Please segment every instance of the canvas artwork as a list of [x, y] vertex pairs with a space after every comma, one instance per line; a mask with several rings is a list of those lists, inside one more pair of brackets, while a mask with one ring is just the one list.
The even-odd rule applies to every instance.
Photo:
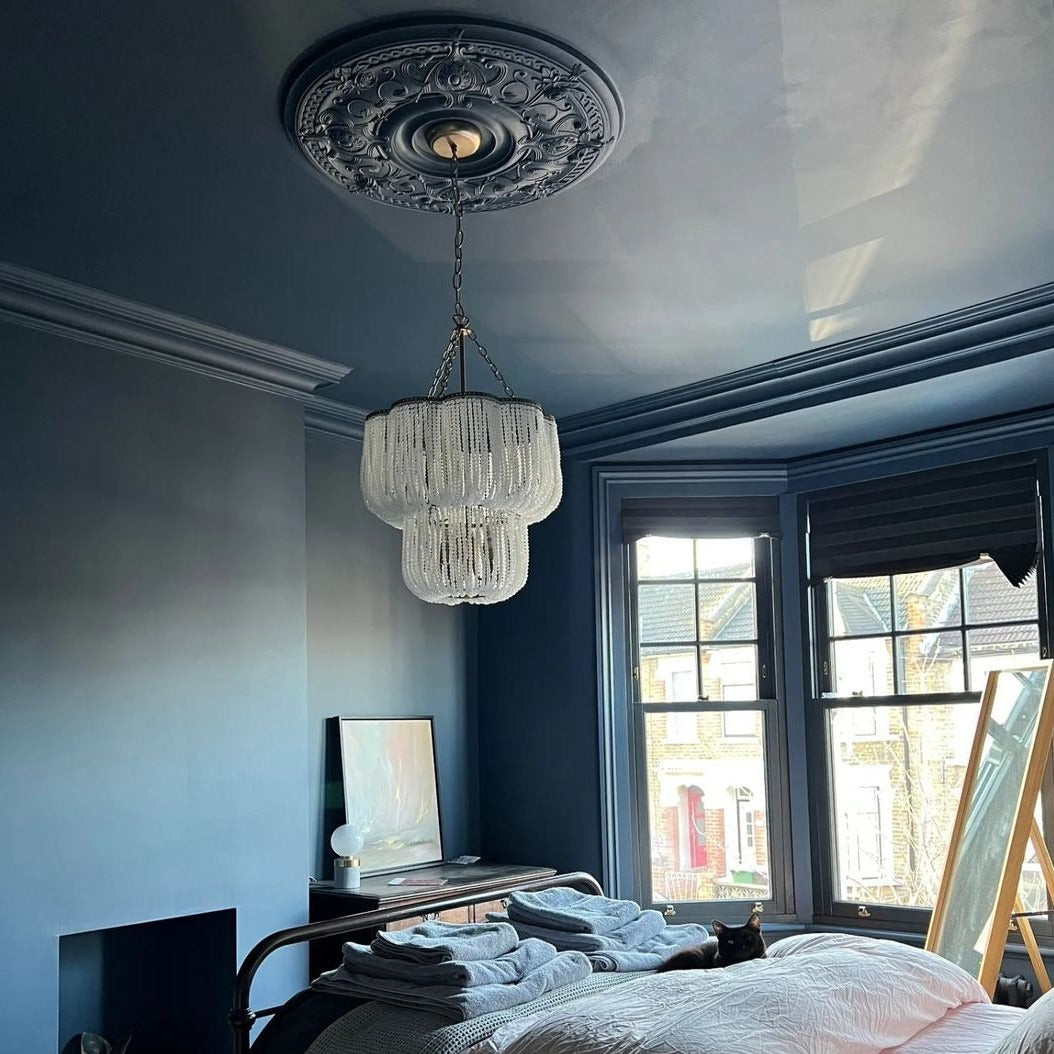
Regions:
[[439, 862], [443, 860], [432, 720], [427, 718], [387, 719], [340, 719], [340, 740], [346, 822], [359, 826], [365, 843], [359, 857], [364, 875]]

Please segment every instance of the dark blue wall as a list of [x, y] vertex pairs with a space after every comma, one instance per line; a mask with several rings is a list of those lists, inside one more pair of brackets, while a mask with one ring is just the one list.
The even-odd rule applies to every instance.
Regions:
[[478, 820], [475, 809], [474, 734], [466, 707], [465, 617], [462, 610], [420, 602], [405, 587], [400, 572], [401, 534], [366, 512], [359, 486], [360, 443], [309, 432], [307, 437], [308, 667], [308, 704], [311, 799], [308, 807], [312, 869], [316, 877], [331, 878], [332, 855], [321, 826], [324, 722], [330, 716], [434, 716], [445, 852], [448, 857], [469, 851], [477, 843]]
[[[267, 932], [305, 919], [308, 798], [305, 601], [304, 456], [302, 409], [294, 402], [145, 361], [0, 324], [0, 437], [0, 805], [0, 990], [2, 1050], [44, 1052], [58, 1049], [59, 935], [235, 907], [239, 957]], [[302, 981], [303, 959], [289, 951], [260, 975], [259, 1002], [281, 997]]]
[[600, 875], [602, 858], [599, 806], [599, 748], [595, 665], [594, 589], [590, 466], [580, 463], [564, 463], [564, 496], [556, 513], [530, 529], [530, 573], [526, 587], [508, 602], [480, 609], [478, 627], [478, 665], [479, 793], [483, 853], [491, 860], [555, 866], [561, 870], [583, 869]]
[[[405, 590], [399, 571], [399, 534], [367, 514], [358, 495], [358, 444], [304, 432], [302, 406], [293, 400], [4, 324], [0, 328], [4, 381], [0, 389], [0, 843], [0, 985], [4, 1050], [57, 1050], [60, 935], [235, 907], [238, 960], [267, 932], [306, 920], [307, 876], [329, 866], [319, 838], [322, 719], [333, 714], [431, 714], [435, 716], [447, 852], [467, 851], [476, 845], [474, 731], [467, 702], [463, 613], [420, 603]], [[300, 950], [286, 950], [267, 963], [253, 988], [253, 1005], [277, 1003], [302, 986], [305, 966]], [[70, 974], [71, 993], [94, 981]]]

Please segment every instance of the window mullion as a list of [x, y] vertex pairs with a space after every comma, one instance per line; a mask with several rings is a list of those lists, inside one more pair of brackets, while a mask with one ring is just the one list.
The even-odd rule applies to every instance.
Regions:
[[897, 613], [893, 583], [893, 577], [889, 575], [888, 580], [890, 623], [891, 632], [890, 639], [893, 681], [893, 695], [901, 695], [900, 678], [900, 656], [902, 652], [897, 649], [897, 637], [895, 632], [897, 624]]

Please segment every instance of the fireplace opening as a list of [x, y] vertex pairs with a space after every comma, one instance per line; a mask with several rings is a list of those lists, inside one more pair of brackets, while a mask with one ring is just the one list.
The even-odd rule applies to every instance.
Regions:
[[225, 1054], [230, 1048], [230, 1033], [227, 1019], [236, 964], [236, 912], [232, 909], [60, 936], [59, 947], [59, 1054], [80, 1054], [80, 1035], [86, 1032], [104, 1036], [116, 1049], [131, 1034], [128, 1054], [183, 1054], [190, 1049], [199, 1054]]

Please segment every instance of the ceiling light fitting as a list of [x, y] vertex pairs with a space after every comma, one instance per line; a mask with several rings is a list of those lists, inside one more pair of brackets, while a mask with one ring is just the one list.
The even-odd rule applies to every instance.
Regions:
[[383, 203], [435, 212], [449, 212], [449, 144], [441, 129], [451, 124], [457, 129], [465, 212], [489, 211], [523, 205], [558, 193], [596, 171], [610, 154], [622, 128], [622, 106], [616, 90], [603, 72], [575, 49], [551, 38], [498, 22], [439, 16], [370, 26], [329, 41], [300, 61], [286, 81], [284, 112], [287, 133], [314, 171], [342, 193], [360, 194]]
[[[383, 521], [402, 530], [402, 572], [407, 587], [423, 601], [446, 604], [491, 604], [510, 598], [526, 584], [528, 568], [528, 526], [545, 518], [557, 507], [563, 490], [557, 424], [537, 403], [517, 398], [475, 331], [461, 303], [464, 235], [457, 132], [447, 132], [438, 142], [451, 150], [451, 200], [455, 222], [453, 282], [454, 301], [451, 333], [427, 397], [405, 399], [366, 418], [360, 476], [366, 507]], [[466, 341], [473, 345], [502, 389], [504, 398], [467, 390]], [[448, 395], [447, 391], [456, 360], [459, 367], [460, 391]]]
[[[287, 131], [316, 171], [346, 191], [407, 208], [451, 212], [455, 220], [452, 329], [427, 396], [402, 400], [366, 418], [360, 476], [365, 504], [374, 515], [402, 531], [402, 572], [408, 588], [425, 602], [491, 604], [510, 598], [527, 583], [529, 525], [546, 518], [558, 505], [563, 487], [556, 420], [533, 401], [517, 398], [470, 322], [462, 303], [463, 213], [509, 208], [560, 192], [596, 169], [608, 155], [621, 129], [621, 105], [608, 79], [581, 55], [552, 39], [500, 24], [435, 18], [411, 25], [387, 26], [361, 32], [308, 58], [289, 81], [285, 106]], [[500, 396], [467, 390], [466, 346], [477, 351], [502, 390]], [[456, 363], [460, 390], [447, 393]]]

